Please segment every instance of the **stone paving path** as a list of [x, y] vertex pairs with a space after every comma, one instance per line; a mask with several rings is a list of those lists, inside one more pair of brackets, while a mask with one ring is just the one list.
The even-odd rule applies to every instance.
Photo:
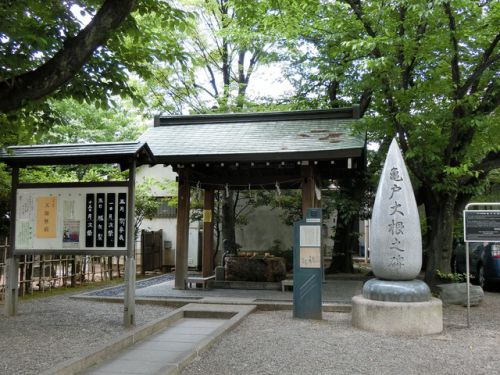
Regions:
[[[150, 299], [180, 299], [195, 300], [224, 298], [237, 299], [244, 299], [249, 302], [253, 301], [262, 302], [293, 302], [293, 293], [290, 289], [284, 292], [280, 290], [259, 290], [237, 289], [214, 289], [192, 288], [183, 290], [174, 289], [174, 279], [172, 274], [168, 274], [139, 281], [136, 288], [136, 297]], [[350, 304], [353, 296], [361, 293], [363, 282], [360, 280], [327, 280], [323, 285], [323, 303], [333, 303]], [[125, 289], [121, 286], [87, 293], [83, 295], [93, 297], [123, 297]]]
[[65, 361], [60, 362], [42, 372], [41, 375], [60, 375], [67, 374], [106, 375], [120, 374], [124, 375], [155, 374], [175, 374], [215, 343], [219, 337], [236, 326], [247, 316], [257, 309], [257, 305], [205, 304], [195, 304], [191, 303], [174, 310], [163, 316], [144, 325], [128, 329], [123, 334], [88, 351], [84, 350]]
[[[166, 274], [158, 276], [150, 277], [146, 279], [137, 281], [136, 284], [136, 290], [152, 286], [172, 280], [174, 280], [174, 274]], [[97, 290], [85, 294], [87, 295], [92, 296], [106, 297], [115, 296], [123, 296], [125, 289], [125, 285], [120, 285], [113, 287]]]
[[167, 329], [147, 339], [128, 348], [115, 357], [89, 370], [84, 374], [93, 375], [138, 374], [160, 374], [168, 373], [177, 369], [179, 363], [186, 357], [195, 351], [200, 342], [206, 339], [218, 328], [222, 326], [226, 321], [225, 319], [203, 318], [182, 318]]

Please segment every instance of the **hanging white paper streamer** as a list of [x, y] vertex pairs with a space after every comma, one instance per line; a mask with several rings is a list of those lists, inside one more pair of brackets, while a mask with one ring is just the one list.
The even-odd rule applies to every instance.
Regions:
[[317, 185], [315, 185], [315, 192], [316, 198], [317, 200], [321, 200], [321, 191]]

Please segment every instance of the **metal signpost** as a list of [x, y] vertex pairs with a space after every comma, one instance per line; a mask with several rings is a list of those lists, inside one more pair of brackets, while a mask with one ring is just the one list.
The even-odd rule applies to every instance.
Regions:
[[322, 290], [323, 268], [321, 249], [321, 230], [322, 218], [321, 209], [315, 208], [307, 209], [306, 218], [294, 223], [294, 238], [293, 257], [294, 271], [293, 282], [294, 286], [293, 291], [293, 314], [294, 318], [308, 319], [322, 319]]
[[470, 203], [466, 205], [463, 215], [464, 225], [464, 237], [466, 253], [466, 275], [467, 297], [467, 326], [470, 327], [470, 271], [469, 248], [469, 242], [500, 242], [500, 210], [470, 210], [471, 207], [477, 206], [481, 207], [486, 206], [493, 206], [500, 207], [500, 203]]

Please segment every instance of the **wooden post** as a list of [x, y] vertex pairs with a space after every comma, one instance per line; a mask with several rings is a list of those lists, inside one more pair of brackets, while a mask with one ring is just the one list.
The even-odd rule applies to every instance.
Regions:
[[128, 200], [127, 209], [128, 213], [127, 230], [127, 254], [125, 264], [125, 281], [124, 304], [124, 312], [123, 321], [126, 328], [135, 325], [135, 288], [136, 274], [135, 251], [135, 173], [136, 163], [134, 158], [130, 164], [129, 170], [128, 191]]
[[304, 218], [308, 208], [314, 208], [316, 200], [315, 193], [315, 180], [313, 172], [313, 167], [310, 165], [302, 165], [301, 170], [301, 174], [302, 180], [301, 184], [302, 194], [302, 214]]
[[202, 276], [207, 277], [212, 275], [214, 271], [213, 260], [214, 225], [213, 215], [214, 207], [214, 188], [206, 188], [204, 191], [204, 199], [203, 222], [203, 237], [202, 260]]
[[17, 167], [13, 167], [12, 171], [11, 184], [10, 219], [11, 217], [9, 237], [10, 235], [10, 245], [7, 250], [6, 263], [6, 270], [5, 274], [6, 278], [5, 303], [5, 314], [8, 316], [15, 316], [17, 312], [18, 296], [18, 263], [14, 255], [15, 245], [16, 223], [17, 195], [17, 189], [19, 182], [19, 170]]
[[189, 224], [190, 194], [189, 171], [185, 169], [179, 169], [178, 186], [178, 204], [177, 221], [176, 242], [175, 265], [175, 281], [174, 285], [176, 289], [185, 289], [185, 279], [187, 275], [188, 259], [188, 244]]

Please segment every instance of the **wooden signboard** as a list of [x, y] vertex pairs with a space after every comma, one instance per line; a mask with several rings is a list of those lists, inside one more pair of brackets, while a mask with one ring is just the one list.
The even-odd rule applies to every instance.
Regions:
[[127, 255], [127, 183], [113, 183], [108, 186], [100, 184], [56, 184], [30, 185], [29, 187], [19, 186], [16, 196], [16, 237], [14, 254], [31, 254], [36, 253], [120, 255]]

